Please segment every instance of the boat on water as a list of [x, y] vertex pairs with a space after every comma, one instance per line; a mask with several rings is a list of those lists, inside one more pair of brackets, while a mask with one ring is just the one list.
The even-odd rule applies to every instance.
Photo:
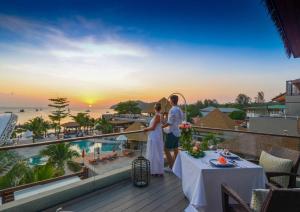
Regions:
[[84, 111], [86, 112], [92, 112], [88, 109], [86, 110]]
[[19, 112], [25, 112], [25, 110], [24, 109], [20, 109]]

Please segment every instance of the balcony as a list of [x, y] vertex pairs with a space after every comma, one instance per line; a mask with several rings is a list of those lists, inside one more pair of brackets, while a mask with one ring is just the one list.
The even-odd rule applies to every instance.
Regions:
[[[74, 159], [74, 161], [80, 163], [84, 162], [85, 167], [77, 172], [66, 169], [64, 174], [58, 177], [26, 184], [13, 185], [1, 189], [0, 193], [2, 197], [2, 203], [0, 210], [15, 211], [38, 211], [42, 210], [51, 211], [167, 211], [182, 211], [188, 206], [189, 202], [184, 196], [180, 180], [172, 174], [167, 174], [162, 178], [156, 177], [152, 177], [149, 186], [144, 188], [137, 188], [133, 186], [130, 180], [131, 172], [131, 163], [134, 158], [140, 154], [140, 151], [145, 152], [145, 146], [143, 143], [145, 134], [140, 130], [134, 131], [75, 138], [53, 141], [11, 146], [0, 147], [0, 152], [12, 155], [22, 155], [22, 160], [26, 161], [31, 166], [45, 163], [44, 159], [34, 159], [39, 153], [43, 149], [50, 145], [61, 143], [73, 143], [72, 149], [81, 152], [85, 148], [85, 155]], [[202, 140], [204, 136], [210, 133], [214, 133], [218, 140], [218, 144], [219, 148], [226, 148], [244, 158], [250, 158], [254, 159], [259, 157], [262, 150], [269, 151], [273, 146], [277, 146], [300, 151], [300, 137], [284, 135], [277, 135], [244, 131], [199, 127], [194, 126], [194, 140]], [[11, 169], [12, 163], [4, 166], [1, 160], [2, 176]], [[104, 159], [102, 158], [108, 155], [113, 152], [117, 152], [117, 157]], [[117, 142], [121, 135], [127, 136], [130, 140]], [[101, 143], [100, 156], [97, 149]]]

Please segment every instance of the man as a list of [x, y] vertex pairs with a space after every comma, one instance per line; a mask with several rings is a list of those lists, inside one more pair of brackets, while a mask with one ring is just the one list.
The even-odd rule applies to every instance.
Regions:
[[[165, 128], [166, 136], [165, 145], [164, 149], [167, 160], [169, 167], [165, 169], [167, 170], [165, 171], [171, 171], [174, 162], [177, 156], [179, 143], [180, 133], [179, 125], [182, 123], [183, 119], [183, 113], [179, 106], [177, 105], [178, 103], [178, 96], [173, 94], [170, 98], [172, 107], [169, 112], [168, 115], [168, 119], [167, 123], [162, 126], [162, 128]], [[172, 156], [170, 151], [174, 151], [174, 155]]]

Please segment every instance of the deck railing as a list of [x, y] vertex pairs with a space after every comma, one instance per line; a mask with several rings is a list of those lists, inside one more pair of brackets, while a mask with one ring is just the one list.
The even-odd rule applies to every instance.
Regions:
[[[224, 129], [193, 126], [194, 132], [194, 139], [202, 140], [208, 133], [214, 133], [219, 139], [219, 148], [225, 148], [246, 157], [259, 157], [262, 150], [267, 151], [274, 145], [292, 149], [300, 151], [300, 137], [296, 136], [282, 135], [277, 135], [265, 133], [252, 132], [241, 130]], [[145, 137], [143, 130], [136, 130], [138, 131], [123, 132], [89, 136], [64, 139], [58, 140], [15, 145], [11, 146], [4, 146], [0, 147], [0, 152], [8, 152], [13, 151], [25, 155], [35, 155], [42, 149], [49, 145], [63, 143], [77, 142], [82, 141], [80, 145], [88, 144], [91, 151], [88, 153], [90, 158], [96, 160], [99, 155], [93, 150], [94, 144], [103, 142], [99, 139], [110, 138], [115, 138], [121, 135], [129, 136], [133, 134], [140, 136], [133, 136], [136, 140], [132, 142], [133, 145], [137, 144], [138, 138], [141, 136]], [[81, 157], [76, 162], [84, 162], [86, 168], [89, 168], [90, 176], [101, 175], [101, 173], [105, 173], [108, 169], [113, 169], [122, 165], [122, 159], [118, 160], [107, 160], [98, 164], [93, 164]], [[0, 194], [4, 203], [10, 200], [16, 199], [12, 195], [15, 191], [37, 185], [51, 182], [61, 179], [59, 178], [54, 178], [47, 181], [32, 183], [25, 185], [20, 185], [10, 188], [6, 188], [0, 191]], [[132, 158], [124, 156], [124, 165], [130, 165]], [[80, 173], [73, 173], [69, 176], [78, 175]], [[67, 178], [69, 174], [65, 174], [62, 178]], [[120, 151], [119, 155], [123, 154]], [[134, 149], [134, 146], [130, 147]]]
[[279, 146], [283, 148], [287, 148], [295, 150], [300, 151], [300, 137], [298, 136], [282, 135], [278, 135], [267, 133], [254, 132], [243, 130], [237, 130], [225, 129], [202, 127], [194, 126], [196, 138], [198, 137], [200, 140], [208, 133], [212, 133], [219, 137], [221, 142], [219, 143], [219, 147], [228, 149], [239, 154], [247, 156], [255, 157], [259, 157], [262, 151], [268, 151], [274, 146]]
[[[81, 154], [81, 151], [78, 150], [78, 152], [81, 156], [75, 159], [77, 163], [83, 163], [83, 167], [81, 171], [73, 173], [65, 173], [65, 175], [41, 181], [31, 183], [27, 184], [22, 184], [10, 187], [0, 190], [0, 196], [2, 199], [2, 204], [15, 200], [15, 193], [18, 191], [35, 186], [47, 184], [51, 182], [59, 181], [64, 179], [65, 180], [72, 177], [77, 176], [81, 179], [85, 179], [89, 176], [91, 177], [100, 174], [105, 174], [105, 172], [124, 167], [130, 165], [132, 158], [137, 151], [132, 151], [133, 155], [125, 155], [120, 149], [116, 150], [109, 149], [111, 150], [104, 149], [100, 156], [109, 155], [109, 152], [115, 151], [120, 159], [121, 160], [116, 160], [116, 157], [99, 160], [99, 156], [96, 151], [95, 146], [96, 143], [102, 143], [102, 145], [108, 144], [120, 146], [122, 142], [116, 140], [117, 136], [123, 135], [127, 136], [136, 134], [145, 136], [144, 131], [142, 130], [137, 130], [135, 131], [131, 131], [115, 133], [96, 135], [55, 140], [51, 141], [42, 141], [33, 143], [25, 144], [19, 144], [7, 146], [0, 146], [0, 153], [7, 152], [12, 152], [15, 154], [23, 156], [22, 160], [26, 161], [32, 157], [36, 156], [43, 149], [50, 145], [65, 143], [73, 143], [75, 147], [73, 148], [85, 148], [85, 154], [84, 158]], [[6, 175], [13, 166], [13, 164], [1, 173], [1, 162], [0, 165], [0, 177]], [[139, 136], [134, 137], [138, 140], [132, 141], [138, 148], [140, 143], [138, 139]], [[109, 144], [110, 140], [102, 140], [106, 138], [113, 138]], [[125, 160], [127, 157], [127, 161], [122, 164], [122, 160]], [[1, 178], [0, 180], [0, 189], [1, 187]], [[75, 145], [79, 142], [78, 146]], [[86, 142], [87, 146], [84, 146]], [[81, 144], [84, 147], [80, 147]]]

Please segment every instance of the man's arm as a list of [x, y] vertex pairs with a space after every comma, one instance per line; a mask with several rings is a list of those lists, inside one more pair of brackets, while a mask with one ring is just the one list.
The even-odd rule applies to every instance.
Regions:
[[172, 125], [174, 123], [175, 119], [175, 114], [173, 110], [171, 110], [168, 115], [168, 118], [167, 123], [162, 126], [162, 128], [165, 128]]

